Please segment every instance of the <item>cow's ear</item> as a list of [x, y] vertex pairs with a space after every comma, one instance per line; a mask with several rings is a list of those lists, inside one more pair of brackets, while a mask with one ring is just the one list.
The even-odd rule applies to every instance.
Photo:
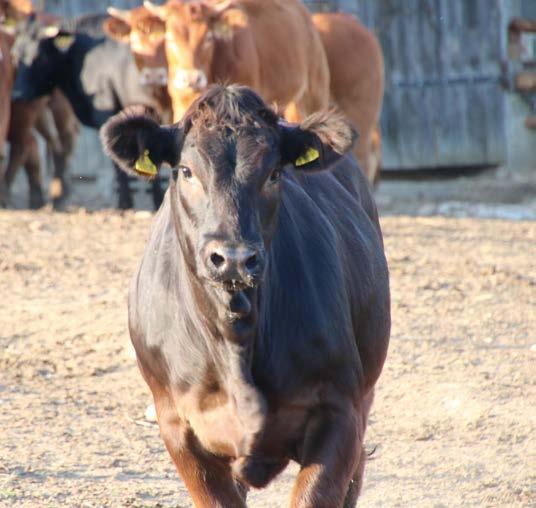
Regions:
[[180, 125], [161, 126], [148, 108], [140, 107], [131, 107], [112, 117], [103, 125], [100, 131], [101, 141], [106, 154], [126, 172], [150, 179], [156, 176], [161, 165], [165, 163], [173, 167], [178, 164], [184, 131]]
[[211, 32], [216, 38], [224, 40], [231, 40], [236, 29], [246, 27], [248, 22], [245, 12], [239, 8], [231, 8], [227, 9], [227, 8], [231, 2], [220, 4], [219, 8], [213, 8], [210, 18]]
[[8, 42], [10, 47], [16, 34], [16, 28], [14, 25], [8, 24], [0, 23], [0, 32], [5, 35], [8, 39]]
[[292, 125], [281, 121], [279, 125], [281, 136], [281, 157], [284, 164], [291, 163], [299, 170], [314, 171], [326, 169], [345, 155], [352, 148], [357, 137], [357, 132], [343, 115], [333, 111], [312, 114], [299, 125]]
[[130, 25], [124, 21], [119, 19], [115, 17], [108, 17], [104, 22], [102, 26], [104, 33], [111, 38], [120, 42], [129, 42], [130, 35], [131, 29]]

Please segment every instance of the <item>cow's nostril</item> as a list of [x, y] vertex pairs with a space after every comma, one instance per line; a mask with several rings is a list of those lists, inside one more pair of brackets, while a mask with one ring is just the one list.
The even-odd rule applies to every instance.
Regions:
[[217, 253], [213, 253], [210, 255], [210, 259], [213, 265], [217, 268], [218, 268], [225, 262], [225, 258], [219, 254]]
[[252, 270], [256, 268], [258, 264], [258, 259], [256, 254], [253, 254], [247, 259], [245, 265], [248, 270]]

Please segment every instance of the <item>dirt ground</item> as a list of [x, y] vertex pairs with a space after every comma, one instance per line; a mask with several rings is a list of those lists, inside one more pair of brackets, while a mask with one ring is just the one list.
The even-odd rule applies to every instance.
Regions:
[[[394, 215], [382, 219], [391, 274], [393, 323], [390, 351], [379, 386], [366, 440], [370, 455], [360, 507], [536, 507], [536, 222], [444, 217], [413, 217]], [[126, 325], [126, 296], [129, 280], [141, 255], [151, 221], [151, 214], [143, 211], [127, 213], [74, 211], [68, 214], [0, 210], [0, 506], [32, 507], [188, 507], [189, 499], [160, 440], [157, 427], [142, 418], [150, 397], [132, 357]], [[250, 493], [249, 507], [285, 507], [296, 467], [291, 467], [265, 491]], [[379, 201], [390, 208], [385, 192]]]

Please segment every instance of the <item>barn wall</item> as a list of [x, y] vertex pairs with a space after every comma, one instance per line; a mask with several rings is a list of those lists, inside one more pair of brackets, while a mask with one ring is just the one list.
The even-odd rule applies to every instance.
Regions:
[[499, 164], [505, 161], [504, 100], [501, 82], [500, 6], [497, 0], [360, 0], [356, 2], [358, 15], [379, 37], [385, 56], [386, 78], [386, 90], [381, 122], [384, 139], [383, 161], [386, 168], [408, 169], [428, 167]]
[[507, 60], [506, 41], [508, 24], [513, 17], [536, 18], [536, 0], [333, 0], [324, 2], [309, 2], [316, 8], [337, 9], [351, 12], [376, 33], [384, 50], [386, 66], [386, 92], [381, 122], [384, 139], [383, 163], [385, 168], [408, 169], [417, 168], [506, 164], [515, 171], [536, 171], [536, 131], [525, 128], [526, 116], [536, 113], [518, 93], [506, 89], [504, 67], [513, 64]]

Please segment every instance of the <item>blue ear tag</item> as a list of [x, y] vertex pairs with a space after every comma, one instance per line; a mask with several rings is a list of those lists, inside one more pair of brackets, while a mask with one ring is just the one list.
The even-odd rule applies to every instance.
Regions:
[[295, 164], [297, 167], [305, 165], [319, 158], [319, 153], [316, 149], [309, 147], [301, 156], [296, 159]]
[[145, 174], [143, 175], [153, 176], [157, 175], [158, 171], [157, 167], [149, 157], [149, 149], [145, 149], [143, 154], [136, 160], [135, 165], [135, 170], [140, 173]]

